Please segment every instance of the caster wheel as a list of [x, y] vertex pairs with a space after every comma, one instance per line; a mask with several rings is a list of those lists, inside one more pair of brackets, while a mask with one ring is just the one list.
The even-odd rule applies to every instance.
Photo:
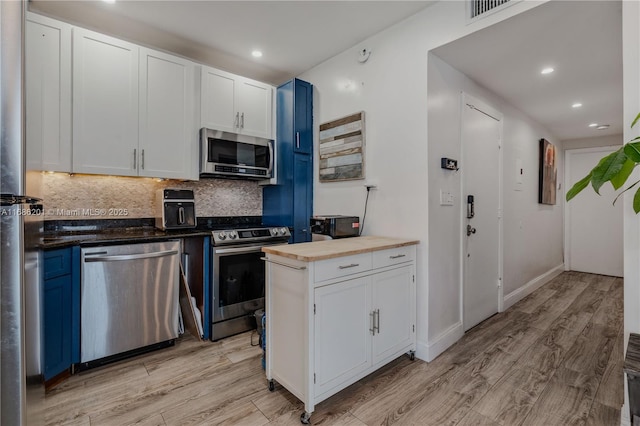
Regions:
[[410, 351], [409, 353], [409, 357], [411, 361], [414, 361], [415, 359], [415, 351]]
[[268, 387], [269, 391], [273, 392], [275, 389], [275, 385], [273, 380], [269, 380], [268, 383]]
[[303, 412], [300, 417], [300, 422], [303, 424], [309, 424], [310, 422], [310, 414], [306, 412]]

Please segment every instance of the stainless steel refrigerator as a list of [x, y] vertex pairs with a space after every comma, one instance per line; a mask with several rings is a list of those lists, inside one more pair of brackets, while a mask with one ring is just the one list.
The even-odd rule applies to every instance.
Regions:
[[39, 181], [41, 174], [30, 171], [28, 181], [25, 166], [24, 68], [24, 35], [26, 0], [0, 0], [0, 132], [0, 344], [0, 423], [4, 426], [37, 425], [45, 423], [43, 414], [44, 394], [41, 354], [41, 258], [38, 248], [42, 227], [42, 209], [37, 198], [41, 192]]

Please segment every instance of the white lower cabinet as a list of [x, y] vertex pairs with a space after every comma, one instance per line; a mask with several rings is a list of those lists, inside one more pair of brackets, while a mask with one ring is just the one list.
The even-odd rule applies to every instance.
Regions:
[[301, 261], [271, 253], [267, 253], [266, 328], [267, 360], [266, 373], [270, 389], [274, 389], [274, 379], [305, 403], [305, 410], [300, 419], [307, 423], [315, 405], [405, 353], [409, 352], [412, 357], [416, 347], [415, 320], [415, 245], [316, 261]]

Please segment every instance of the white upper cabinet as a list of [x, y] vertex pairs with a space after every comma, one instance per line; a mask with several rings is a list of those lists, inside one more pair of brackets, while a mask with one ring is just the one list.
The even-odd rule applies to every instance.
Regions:
[[28, 13], [27, 17], [25, 37], [25, 56], [26, 116], [25, 120], [27, 149], [26, 154], [28, 170], [41, 170], [65, 172], [71, 172], [71, 26], [65, 23], [37, 15]]
[[80, 28], [73, 28], [73, 172], [134, 176], [138, 175], [139, 154], [138, 149], [138, 76], [139, 48], [134, 44]]
[[139, 165], [139, 176], [198, 179], [198, 135], [194, 117], [195, 111], [195, 64], [187, 60], [181, 58], [144, 48], [140, 48], [140, 97], [139, 101], [140, 123], [139, 144], [140, 156]]
[[202, 72], [201, 91], [201, 127], [267, 138], [272, 139], [273, 87], [269, 85], [208, 67], [203, 67]]

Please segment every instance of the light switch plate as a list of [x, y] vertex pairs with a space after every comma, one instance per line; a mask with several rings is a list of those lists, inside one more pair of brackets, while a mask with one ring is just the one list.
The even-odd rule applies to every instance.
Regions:
[[452, 192], [440, 189], [440, 205], [445, 206], [453, 206], [454, 204], [454, 197]]

